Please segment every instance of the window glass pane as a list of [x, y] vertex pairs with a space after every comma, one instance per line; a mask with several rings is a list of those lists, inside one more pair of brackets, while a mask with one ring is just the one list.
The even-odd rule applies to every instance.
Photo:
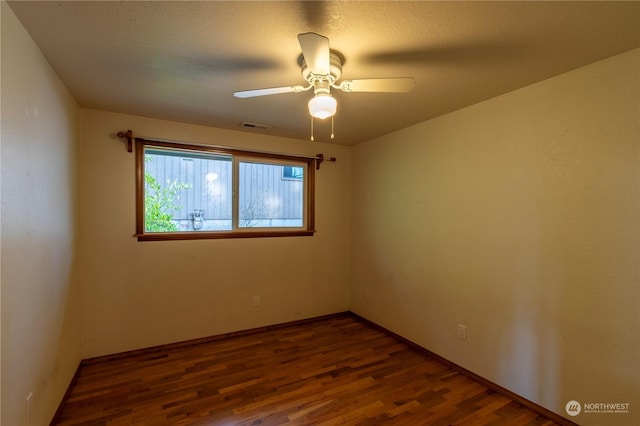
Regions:
[[228, 155], [145, 148], [144, 157], [145, 186], [144, 191], [145, 217], [145, 232], [177, 232], [232, 230], [232, 158]]
[[302, 180], [304, 177], [304, 168], [302, 167], [290, 166], [284, 166], [282, 167], [283, 175], [283, 179], [293, 179]]
[[[303, 213], [304, 209], [304, 188], [303, 183], [304, 167], [293, 167], [289, 165], [239, 161], [239, 215], [238, 226], [242, 228], [265, 227], [302, 227], [304, 223]], [[286, 172], [283, 168], [289, 168]]]

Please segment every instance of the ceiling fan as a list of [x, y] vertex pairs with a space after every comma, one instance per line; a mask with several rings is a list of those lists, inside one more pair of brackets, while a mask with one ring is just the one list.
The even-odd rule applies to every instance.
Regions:
[[248, 98], [269, 95], [314, 90], [314, 96], [308, 103], [309, 112], [312, 117], [312, 127], [314, 118], [324, 119], [335, 115], [337, 108], [337, 101], [330, 93], [331, 88], [337, 89], [347, 92], [376, 92], [399, 93], [409, 92], [416, 85], [412, 77], [355, 79], [338, 82], [341, 76], [344, 59], [342, 55], [335, 51], [330, 50], [329, 41], [327, 37], [311, 32], [297, 35], [302, 53], [299, 59], [302, 77], [308, 82], [307, 86], [297, 85], [241, 91], [234, 92], [234, 96], [240, 98]]

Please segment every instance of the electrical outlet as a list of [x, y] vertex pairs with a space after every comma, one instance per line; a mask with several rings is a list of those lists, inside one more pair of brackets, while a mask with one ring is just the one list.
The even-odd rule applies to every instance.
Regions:
[[466, 325], [460, 324], [458, 324], [458, 338], [462, 340], [467, 340], [467, 329]]
[[253, 307], [257, 307], [261, 306], [261, 296], [253, 296]]

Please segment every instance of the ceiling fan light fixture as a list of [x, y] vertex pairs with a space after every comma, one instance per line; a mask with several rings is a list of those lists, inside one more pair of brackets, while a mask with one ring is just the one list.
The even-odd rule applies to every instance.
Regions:
[[336, 99], [329, 94], [318, 94], [309, 100], [308, 106], [309, 112], [312, 117], [321, 119], [325, 119], [333, 116], [336, 112], [337, 107], [337, 103]]

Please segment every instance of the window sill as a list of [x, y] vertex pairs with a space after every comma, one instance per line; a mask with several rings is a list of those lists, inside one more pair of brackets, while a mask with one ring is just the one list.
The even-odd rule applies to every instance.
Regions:
[[140, 234], [134, 235], [140, 241], [159, 241], [182, 240], [220, 239], [247, 238], [280, 237], [314, 236], [315, 230], [275, 230], [273, 231], [243, 231], [227, 232], [223, 231], [219, 232], [175, 232], [165, 233], [161, 232]]

